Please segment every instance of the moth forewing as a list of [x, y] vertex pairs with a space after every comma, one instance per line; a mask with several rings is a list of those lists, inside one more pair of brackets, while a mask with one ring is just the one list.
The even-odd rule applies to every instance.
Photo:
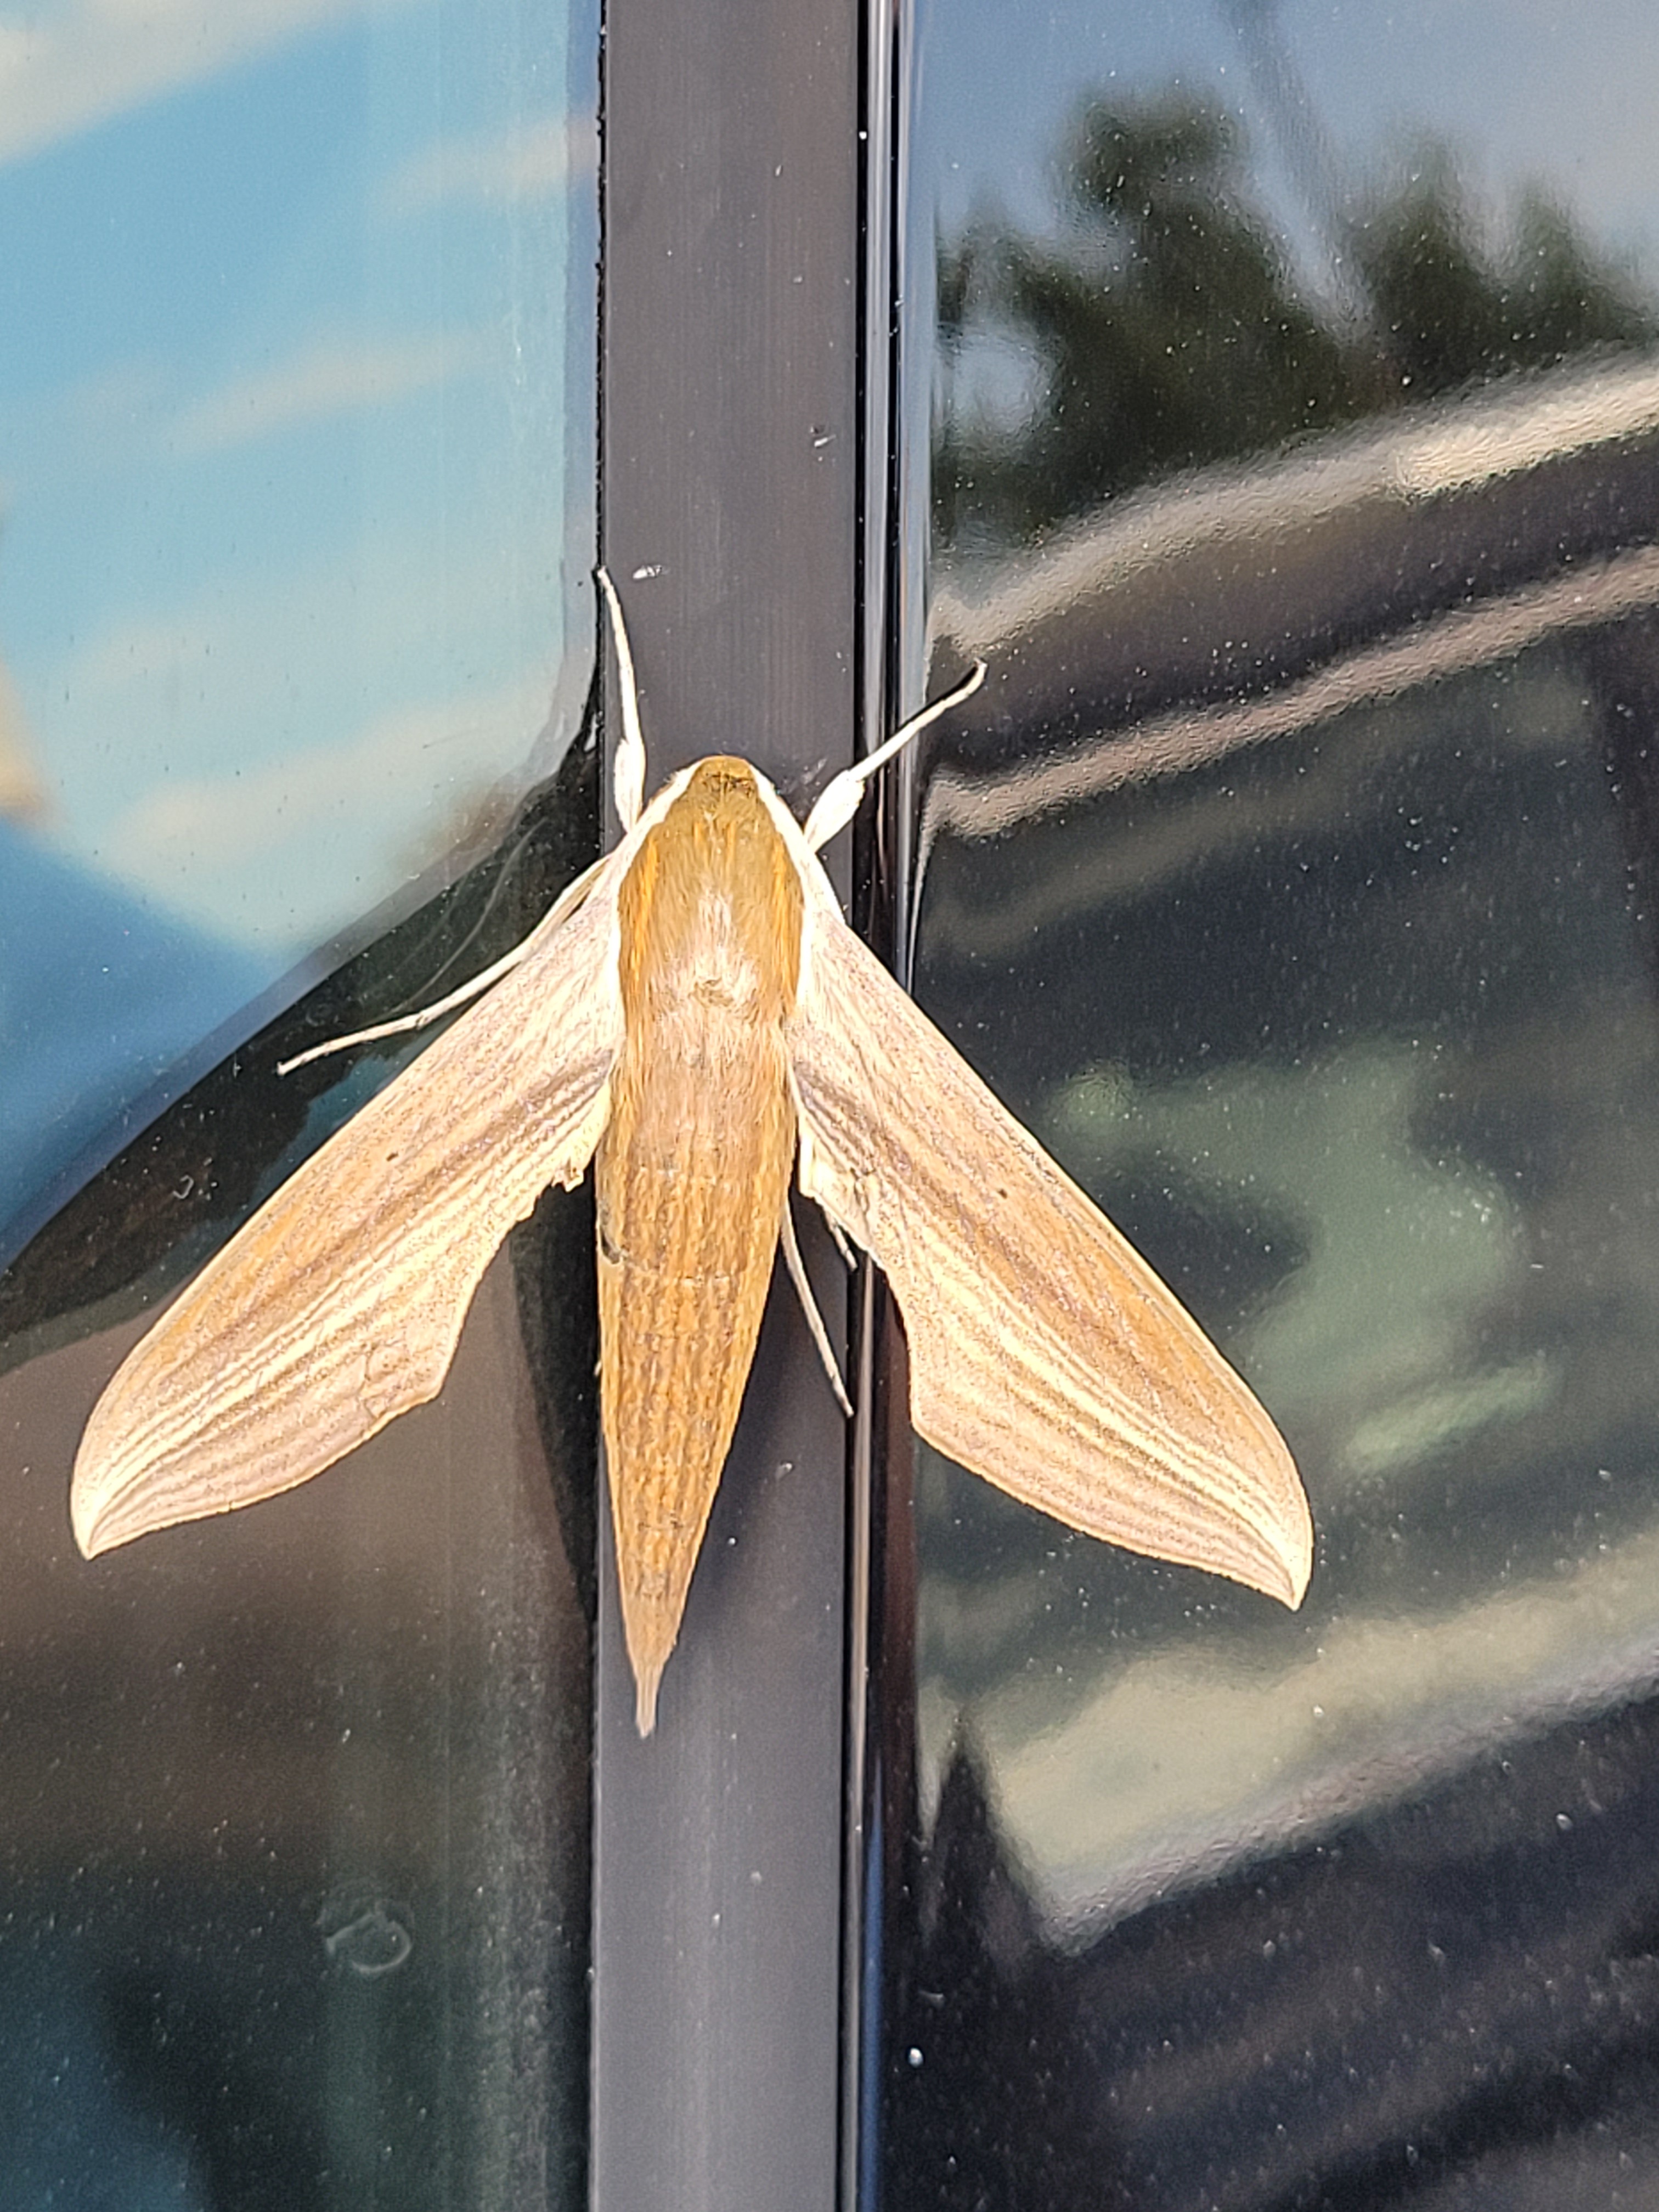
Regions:
[[988, 1090], [848, 928], [817, 860], [802, 848], [796, 856], [807, 896], [799, 988], [788, 1038], [800, 1133], [799, 1184], [884, 1270], [904, 1320], [910, 1358], [912, 1421], [919, 1434], [972, 1471], [1074, 1528], [1156, 1557], [1216, 1571], [1295, 1606], [1304, 1595], [1312, 1562], [1312, 1523], [1293, 1460], [1267, 1413], [1153, 1271]]
[[528, 1214], [550, 1183], [580, 1180], [609, 1113], [609, 1077], [623, 1038], [617, 971], [616, 894], [627, 850], [621, 848], [578, 908], [527, 942], [526, 958], [286, 1181], [190, 1285], [124, 1362], [95, 1407], [76, 1456], [70, 1516], [79, 1547], [90, 1557], [149, 1532], [255, 1502], [303, 1483], [441, 1388], [478, 1279], [510, 1226]]

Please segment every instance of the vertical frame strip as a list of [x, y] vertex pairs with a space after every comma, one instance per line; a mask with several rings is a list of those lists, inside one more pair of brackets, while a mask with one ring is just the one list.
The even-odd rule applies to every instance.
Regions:
[[[749, 755], [798, 803], [853, 756], [856, 714], [859, 415], [859, 18], [831, 0], [611, 0], [606, 27], [601, 468], [605, 557], [626, 599], [638, 657], [653, 784], [678, 764], [720, 749]], [[592, 2203], [605, 2212], [661, 2212], [833, 2203], [837, 2152], [846, 1435], [786, 1287], [775, 1294], [651, 1742], [637, 1741], [609, 1551], [602, 1562], [596, 1819]], [[813, 1224], [801, 1222], [833, 1333], [842, 1331], [847, 1280]]]

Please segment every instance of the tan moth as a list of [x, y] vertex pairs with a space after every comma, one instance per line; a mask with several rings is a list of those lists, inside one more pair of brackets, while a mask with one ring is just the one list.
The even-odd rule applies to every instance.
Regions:
[[1266, 1412], [1152, 1271], [967, 1066], [846, 924], [817, 852], [852, 818], [869, 777], [921, 728], [977, 685], [983, 670], [827, 787], [802, 827], [749, 763], [713, 757], [676, 775], [648, 805], [633, 664], [619, 603], [601, 571], [618, 659], [624, 731], [615, 773], [622, 843], [574, 884], [515, 952], [437, 1006], [337, 1045], [415, 1026], [482, 998], [282, 1186], [186, 1289], [120, 1367], [92, 1413], [75, 1463], [70, 1515], [88, 1558], [149, 1532], [265, 1499], [316, 1475], [442, 1385], [472, 1295], [494, 1251], [549, 1187], [597, 1174], [602, 1414], [626, 1638], [647, 1734], [742, 1397], [780, 1243], [827, 1358], [789, 1224], [790, 1180], [886, 1273], [906, 1326], [915, 1429], [957, 1462], [1076, 1529], [1158, 1558], [1212, 1570], [1297, 1606], [1311, 1568], [1312, 1524], [1291, 1456]]

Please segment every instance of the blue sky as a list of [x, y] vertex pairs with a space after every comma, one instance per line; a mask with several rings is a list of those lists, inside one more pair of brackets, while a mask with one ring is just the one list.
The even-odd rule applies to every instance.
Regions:
[[[0, 0], [0, 647], [40, 806], [4, 830], [29, 844], [8, 907], [0, 838], [0, 1062], [53, 1068], [57, 1106], [35, 1114], [43, 1158], [57, 1160], [255, 993], [410, 884], [482, 804], [544, 773], [580, 704], [591, 643], [595, 0]], [[1659, 274], [1659, 46], [1649, 0], [1280, 0], [1273, 15], [1343, 176], [1362, 186], [1425, 129], [1449, 141], [1474, 189], [1500, 208], [1529, 179], [1553, 187], [1597, 241]], [[1316, 283], [1319, 238], [1285, 170], [1221, 0], [920, 0], [921, 95], [912, 214], [926, 232], [990, 199], [1027, 222], [1052, 216], [1057, 137], [1086, 91], [1157, 92], [1176, 78], [1237, 105], [1256, 155], [1257, 187]], [[118, 943], [58, 925], [24, 883], [85, 894], [145, 974], [181, 979], [148, 1034], [120, 1039], [93, 1010], [125, 989]], [[0, 1115], [18, 1161], [20, 1115], [0, 1080]]]
[[[1426, 131], [1450, 143], [1475, 194], [1494, 210], [1508, 207], [1522, 182], [1540, 182], [1571, 206], [1603, 248], [1632, 255], [1650, 280], [1659, 272], [1659, 170], [1653, 119], [1659, 110], [1659, 22], [1650, 0], [1280, 0], [1265, 9], [1306, 88], [1310, 104], [1347, 181], [1364, 189]], [[951, 229], [975, 206], [994, 202], [1026, 222], [1050, 218], [1054, 206], [1053, 147], [1082, 93], [1096, 90], [1127, 100], [1179, 82], [1234, 107], [1245, 125], [1263, 191], [1292, 248], [1307, 246], [1305, 212], [1275, 156], [1271, 130], [1227, 9], [1217, 0], [921, 0], [921, 139], [927, 150], [916, 184]]]
[[571, 46], [556, 9], [505, 0], [56, 0], [0, 13], [0, 254], [7, 303], [0, 356], [0, 637], [45, 804], [30, 832], [153, 906], [244, 949], [270, 975], [404, 885], [491, 787], [528, 781], [551, 702], [579, 697], [587, 654], [593, 396], [583, 353], [591, 318], [594, 93], [568, 76]]

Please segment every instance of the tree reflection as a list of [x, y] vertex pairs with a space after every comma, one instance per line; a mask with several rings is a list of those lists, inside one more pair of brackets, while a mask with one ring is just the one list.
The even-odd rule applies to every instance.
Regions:
[[1506, 220], [1482, 220], [1446, 148], [1430, 145], [1360, 206], [1343, 240], [1342, 300], [1320, 298], [1299, 278], [1269, 220], [1252, 202], [1249, 151], [1237, 118], [1182, 92], [1133, 105], [1085, 107], [1064, 146], [1065, 201], [1057, 223], [1037, 234], [985, 216], [939, 252], [939, 327], [946, 386], [934, 444], [935, 519], [945, 542], [991, 547], [1028, 540], [1054, 523], [1176, 471], [1275, 449], [1293, 439], [1503, 374], [1551, 367], [1589, 349], [1645, 346], [1659, 337], [1659, 308], [1634, 276], [1595, 248], [1565, 207], [1535, 188], [1522, 192]]

